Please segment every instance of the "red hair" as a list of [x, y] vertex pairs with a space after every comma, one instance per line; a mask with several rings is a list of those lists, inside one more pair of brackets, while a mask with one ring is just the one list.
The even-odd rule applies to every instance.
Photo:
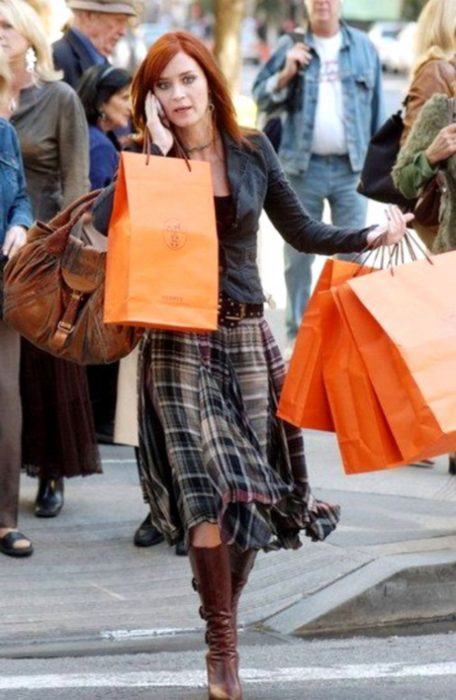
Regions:
[[228, 86], [224, 76], [211, 53], [202, 42], [190, 33], [182, 31], [166, 33], [153, 43], [135, 75], [132, 85], [133, 118], [138, 129], [144, 132], [146, 126], [145, 101], [147, 93], [153, 89], [167, 65], [179, 52], [183, 52], [195, 60], [203, 71], [207, 80], [210, 98], [214, 105], [214, 115], [217, 128], [227, 133], [238, 143], [243, 142], [243, 134], [238, 124], [234, 105], [230, 95]]

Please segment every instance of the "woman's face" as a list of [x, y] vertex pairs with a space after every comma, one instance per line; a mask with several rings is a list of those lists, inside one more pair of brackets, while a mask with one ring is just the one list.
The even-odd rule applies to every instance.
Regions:
[[17, 59], [24, 57], [26, 52], [29, 47], [29, 44], [26, 38], [12, 27], [0, 11], [0, 46], [3, 50], [10, 64]]
[[129, 125], [131, 114], [130, 85], [128, 85], [112, 95], [110, 99], [101, 105], [100, 111], [104, 113], [111, 129], [125, 127]]
[[208, 84], [205, 74], [197, 62], [187, 54], [181, 51], [169, 62], [154, 86], [154, 94], [161, 104], [170, 123], [179, 128], [183, 128], [192, 126], [207, 118], [208, 98]]

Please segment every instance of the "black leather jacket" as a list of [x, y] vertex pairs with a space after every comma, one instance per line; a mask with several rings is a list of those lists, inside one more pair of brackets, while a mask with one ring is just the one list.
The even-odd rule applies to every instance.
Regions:
[[[372, 227], [361, 229], [340, 228], [314, 220], [303, 208], [285, 176], [277, 156], [267, 138], [259, 131], [247, 137], [251, 145], [239, 145], [225, 135], [224, 142], [228, 176], [234, 205], [234, 221], [228, 235], [224, 235], [219, 242], [224, 251], [220, 287], [232, 298], [242, 302], [261, 303], [264, 299], [257, 263], [257, 237], [261, 212], [263, 208], [276, 229], [288, 243], [301, 252], [325, 254], [360, 252], [366, 245], [366, 237]], [[108, 186], [94, 206], [94, 224], [102, 233], [107, 233], [113, 198], [113, 186]]]

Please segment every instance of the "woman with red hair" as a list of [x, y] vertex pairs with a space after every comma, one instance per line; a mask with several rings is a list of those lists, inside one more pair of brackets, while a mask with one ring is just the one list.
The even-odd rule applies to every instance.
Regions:
[[[309, 488], [301, 431], [276, 417], [276, 407], [285, 372], [282, 358], [263, 315], [263, 294], [256, 262], [257, 231], [263, 207], [282, 236], [300, 251], [328, 254], [359, 251], [369, 245], [390, 244], [402, 238], [408, 218], [392, 209], [388, 225], [357, 230], [337, 228], [312, 220], [303, 209], [284, 176], [273, 149], [261, 132], [240, 129], [226, 83], [210, 52], [199, 39], [183, 31], [164, 34], [151, 47], [132, 84], [133, 112], [137, 128], [151, 137], [153, 154], [207, 161], [211, 168], [220, 256], [219, 326], [216, 332], [194, 333], [148, 330], [141, 348], [140, 373], [140, 444], [143, 484], [148, 494], [154, 524], [172, 544], [183, 535], [186, 540], [196, 588], [202, 600], [202, 615], [207, 625], [209, 699], [241, 699], [236, 643], [236, 615], [239, 598], [259, 549], [298, 548], [300, 529], [314, 540], [323, 540], [337, 526], [339, 508], [314, 499]], [[93, 214], [96, 226], [106, 231], [112, 204], [112, 189], [104, 191]]]

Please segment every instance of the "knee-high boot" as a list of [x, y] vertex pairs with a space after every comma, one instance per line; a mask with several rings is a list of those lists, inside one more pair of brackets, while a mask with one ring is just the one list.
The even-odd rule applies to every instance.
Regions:
[[233, 546], [229, 546], [232, 596], [232, 619], [235, 635], [237, 635], [237, 617], [239, 600], [242, 592], [248, 580], [249, 575], [254, 565], [257, 554], [257, 550], [250, 549], [242, 551]]
[[236, 649], [236, 639], [232, 621], [232, 597], [230, 559], [227, 545], [222, 544], [212, 548], [203, 548], [190, 546], [188, 551], [196, 586], [202, 602], [202, 612], [207, 626], [206, 639], [209, 646], [209, 650], [206, 658], [208, 679], [209, 700], [242, 700], [242, 693], [238, 673], [238, 659]]

